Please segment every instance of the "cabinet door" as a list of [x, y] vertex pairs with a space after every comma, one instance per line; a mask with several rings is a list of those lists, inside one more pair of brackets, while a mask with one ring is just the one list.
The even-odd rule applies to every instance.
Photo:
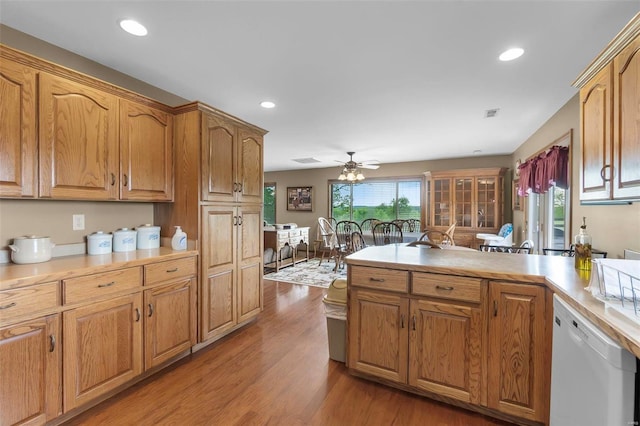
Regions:
[[614, 174], [612, 182], [613, 188], [613, 198], [640, 198], [640, 112], [639, 108], [640, 100], [640, 35], [620, 53], [614, 60], [614, 100], [615, 98], [613, 127], [614, 135], [613, 141], [614, 153]]
[[166, 285], [144, 291], [145, 315], [145, 370], [154, 367], [187, 350], [195, 343], [196, 308], [195, 291], [196, 278], [188, 278]]
[[262, 300], [263, 288], [262, 284], [263, 264], [262, 211], [262, 205], [239, 206], [238, 235], [239, 258], [238, 273], [238, 322], [242, 322], [257, 315], [262, 309]]
[[352, 289], [348, 315], [349, 329], [349, 339], [348, 366], [358, 371], [392, 381], [400, 383], [407, 383], [408, 355], [408, 313], [409, 303], [407, 298], [388, 294]]
[[501, 218], [501, 208], [499, 200], [499, 193], [498, 188], [502, 191], [501, 185], [499, 186], [499, 180], [495, 177], [478, 177], [476, 180], [476, 195], [477, 217], [477, 228], [499, 228], [502, 224], [498, 222]]
[[200, 339], [204, 341], [223, 334], [237, 323], [236, 297], [237, 235], [237, 227], [238, 217], [237, 208], [229, 206], [203, 206], [202, 211], [202, 220], [201, 263], [202, 267], [201, 282], [201, 316]]
[[150, 201], [171, 201], [173, 197], [173, 160], [172, 115], [145, 105], [136, 104], [126, 100], [120, 100], [120, 152], [121, 170], [120, 183], [120, 199], [125, 200]]
[[454, 179], [455, 201], [455, 222], [458, 227], [469, 227], [474, 226], [473, 219], [475, 219], [475, 213], [473, 208], [474, 198], [473, 199], [474, 188], [473, 184], [474, 178], [458, 178]]
[[481, 363], [482, 359], [481, 330], [481, 309], [448, 303], [423, 300], [411, 300], [411, 307], [409, 351], [409, 384], [418, 388], [463, 401], [476, 404], [480, 404]]
[[580, 178], [581, 188], [580, 200], [602, 200], [610, 198], [612, 169], [611, 148], [612, 91], [612, 66], [607, 66], [600, 72], [586, 85], [580, 91], [581, 111], [581, 174]]
[[59, 315], [58, 314], [6, 327], [0, 329], [0, 425], [29, 424], [44, 424], [61, 413], [60, 377], [62, 369], [61, 356]]
[[101, 200], [114, 200], [118, 198], [118, 134], [117, 97], [92, 88], [44, 73], [40, 73], [40, 100], [39, 158], [40, 198]]
[[531, 420], [543, 422], [548, 421], [548, 394], [549, 390], [547, 370], [550, 366], [545, 361], [545, 349], [550, 342], [546, 335], [545, 288], [541, 286], [490, 282], [490, 306], [488, 352], [488, 406], [502, 412]]
[[238, 180], [239, 188], [237, 199], [240, 202], [262, 203], [263, 195], [263, 139], [260, 135], [245, 129], [240, 129], [238, 140]]
[[236, 141], [237, 135], [235, 127], [224, 120], [215, 116], [203, 113], [202, 123], [203, 127], [202, 134], [203, 139], [202, 148], [203, 174], [202, 193], [202, 199], [208, 201], [226, 201], [231, 202], [235, 201], [239, 186], [236, 179], [237, 173], [237, 145]]
[[66, 412], [87, 402], [131, 380], [142, 372], [142, 314], [141, 307], [142, 297], [141, 292], [63, 312], [63, 334], [65, 347], [64, 356], [64, 408]]
[[36, 109], [36, 71], [25, 66], [3, 59], [0, 63], [0, 93], [2, 97], [0, 104], [0, 156], [2, 163], [0, 170], [0, 197], [37, 197], [37, 147], [36, 122], [37, 118]]
[[452, 216], [451, 183], [451, 179], [447, 178], [448, 179], [435, 179], [432, 184], [433, 210], [433, 215], [432, 222], [433, 226], [448, 226], [451, 224]]

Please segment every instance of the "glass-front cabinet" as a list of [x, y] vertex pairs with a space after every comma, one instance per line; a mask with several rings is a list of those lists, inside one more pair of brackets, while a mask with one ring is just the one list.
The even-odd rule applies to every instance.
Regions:
[[467, 169], [426, 172], [429, 210], [427, 214], [427, 228], [445, 231], [455, 222], [454, 240], [456, 245], [474, 247], [478, 244], [475, 240], [475, 233], [497, 233], [503, 224], [504, 186], [504, 178], [507, 168], [483, 168], [479, 169]]

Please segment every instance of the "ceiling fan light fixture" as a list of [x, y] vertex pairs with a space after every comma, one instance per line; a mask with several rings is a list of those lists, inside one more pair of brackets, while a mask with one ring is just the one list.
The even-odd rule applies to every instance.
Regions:
[[499, 57], [500, 62], [501, 61], [510, 61], [518, 58], [523, 55], [524, 51], [522, 48], [510, 48], [502, 53]]
[[361, 181], [365, 179], [364, 175], [360, 172], [358, 171], [357, 175], [356, 176], [356, 180]]

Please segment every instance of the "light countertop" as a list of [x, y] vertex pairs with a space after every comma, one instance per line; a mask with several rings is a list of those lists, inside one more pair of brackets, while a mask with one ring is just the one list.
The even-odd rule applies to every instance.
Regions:
[[576, 270], [573, 258], [557, 256], [532, 255], [453, 250], [441, 250], [422, 247], [408, 247], [403, 244], [369, 247], [346, 257], [346, 264], [351, 265], [371, 266], [483, 278], [487, 279], [515, 281], [546, 286], [599, 327], [606, 333], [636, 356], [640, 358], [640, 317], [637, 322], [609, 307], [585, 290], [590, 280], [590, 273]]

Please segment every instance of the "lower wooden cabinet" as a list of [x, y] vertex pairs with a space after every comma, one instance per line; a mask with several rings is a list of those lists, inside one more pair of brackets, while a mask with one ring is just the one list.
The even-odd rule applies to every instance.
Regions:
[[365, 290], [355, 289], [351, 291], [351, 302], [348, 313], [349, 323], [349, 367], [361, 372], [399, 383], [406, 383], [408, 367], [408, 325], [409, 319], [408, 315], [409, 299], [397, 295]]
[[[460, 401], [466, 408], [483, 407], [483, 412], [489, 409], [499, 417], [544, 423], [548, 422], [550, 367], [549, 355], [550, 335], [548, 328], [547, 291], [544, 286], [483, 280], [476, 278], [412, 272], [408, 291], [393, 285], [393, 280], [379, 279], [372, 284], [360, 276], [374, 276], [378, 268], [354, 266], [350, 273], [348, 312], [348, 367], [356, 372], [382, 379], [387, 383], [398, 383], [403, 388]], [[370, 288], [378, 284], [379, 290]]]
[[63, 313], [64, 363], [64, 375], [63, 384], [65, 413], [127, 382], [142, 373], [143, 359], [142, 336], [142, 294], [138, 292], [70, 310]]
[[490, 282], [489, 331], [488, 360], [487, 370], [488, 376], [488, 406], [505, 413], [535, 421], [547, 421], [548, 417], [550, 362], [544, 354], [551, 342], [545, 326], [546, 322], [545, 287], [531, 285], [496, 282]]
[[196, 302], [195, 298], [196, 278], [192, 277], [144, 291], [145, 317], [145, 370], [159, 365], [182, 352], [187, 350], [196, 343], [195, 327], [196, 323]]
[[428, 391], [470, 403], [480, 404], [481, 386], [482, 317], [480, 308], [442, 301], [418, 300], [411, 300], [411, 329], [409, 343], [409, 385]]
[[60, 314], [56, 314], [0, 328], [0, 425], [31, 424], [43, 424], [59, 415], [62, 410], [60, 388], [61, 375]]

